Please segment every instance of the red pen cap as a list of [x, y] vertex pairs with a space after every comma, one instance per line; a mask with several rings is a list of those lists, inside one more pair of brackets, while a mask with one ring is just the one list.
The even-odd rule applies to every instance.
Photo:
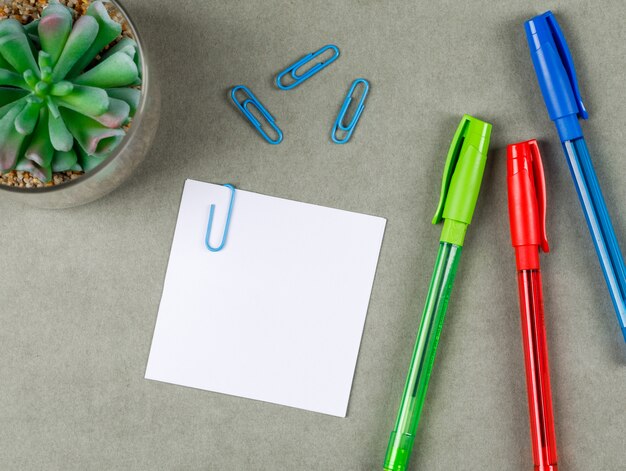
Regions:
[[507, 171], [509, 216], [512, 241], [516, 254], [517, 270], [539, 269], [539, 247], [545, 252], [549, 251], [546, 230], [546, 189], [544, 172], [538, 145], [536, 139], [509, 145], [507, 149]]

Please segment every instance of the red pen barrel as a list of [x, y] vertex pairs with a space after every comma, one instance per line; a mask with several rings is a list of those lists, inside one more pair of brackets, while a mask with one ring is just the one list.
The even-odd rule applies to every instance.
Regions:
[[558, 471], [557, 462], [557, 452], [548, 359], [548, 352], [545, 327], [541, 275], [539, 270], [518, 270], [518, 280], [523, 344], [525, 363], [533, 458], [535, 466], [535, 471]]
[[546, 209], [547, 203], [545, 177], [537, 140], [531, 140], [507, 146], [507, 178], [509, 215], [512, 243], [515, 250], [520, 303], [522, 334], [525, 363], [532, 449], [535, 471], [557, 471], [557, 453], [548, 360], [548, 352], [544, 319], [543, 297], [539, 255], [540, 249], [545, 253], [549, 251], [546, 229]]

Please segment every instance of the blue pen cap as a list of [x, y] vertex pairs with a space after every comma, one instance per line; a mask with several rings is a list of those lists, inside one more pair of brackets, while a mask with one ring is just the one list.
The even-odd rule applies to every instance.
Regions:
[[538, 80], [550, 118], [555, 122], [561, 141], [571, 140], [582, 137], [582, 130], [579, 123], [579, 118], [588, 119], [588, 114], [583, 104], [577, 80], [572, 57], [562, 32], [552, 12], [548, 11], [529, 20], [524, 24], [531, 56]]

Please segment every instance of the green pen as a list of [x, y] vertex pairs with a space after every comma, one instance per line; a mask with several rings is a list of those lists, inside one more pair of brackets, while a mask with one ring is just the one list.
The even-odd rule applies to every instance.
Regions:
[[384, 464], [384, 471], [405, 471], [408, 465], [424, 401], [449, 298], [462, 249], [467, 227], [471, 221], [478, 196], [485, 166], [492, 125], [465, 114], [458, 127], [448, 153], [444, 170], [440, 200], [432, 224], [444, 221], [437, 257], [427, 297], [395, 426], [390, 438]]

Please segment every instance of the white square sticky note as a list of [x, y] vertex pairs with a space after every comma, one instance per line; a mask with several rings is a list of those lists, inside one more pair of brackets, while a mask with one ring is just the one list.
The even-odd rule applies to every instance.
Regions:
[[188, 180], [184, 189], [145, 378], [345, 417], [367, 310], [386, 222], [381, 218], [236, 190], [231, 222], [225, 247], [220, 252], [210, 252], [204, 244], [211, 203], [216, 205], [211, 240], [213, 246], [218, 246], [222, 238], [231, 192], [224, 186]]

